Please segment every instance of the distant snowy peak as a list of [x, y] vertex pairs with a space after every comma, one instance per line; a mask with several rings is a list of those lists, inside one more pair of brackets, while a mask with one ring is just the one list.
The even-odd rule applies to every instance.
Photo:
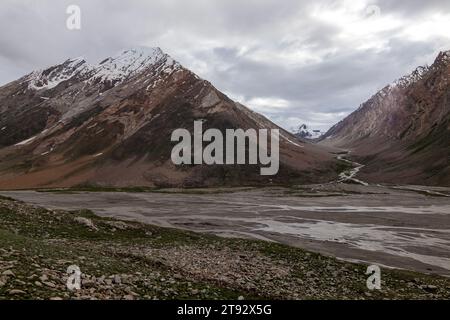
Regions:
[[299, 138], [308, 139], [316, 139], [320, 138], [323, 134], [324, 133], [319, 130], [315, 130], [310, 128], [305, 124], [303, 124], [296, 130], [294, 130], [294, 134]]
[[89, 82], [96, 82], [100, 79], [101, 82], [108, 82], [119, 83], [133, 76], [145, 71], [147, 69], [158, 64], [159, 71], [165, 73], [170, 73], [181, 68], [181, 65], [166, 54], [159, 48], [138, 47], [140, 48], [125, 50], [115, 56], [107, 58], [97, 65], [90, 65], [82, 58], [70, 59], [59, 65], [51, 67], [45, 70], [35, 71], [27, 77], [30, 89], [39, 90], [46, 90], [53, 89], [61, 83], [77, 77], [81, 80]]

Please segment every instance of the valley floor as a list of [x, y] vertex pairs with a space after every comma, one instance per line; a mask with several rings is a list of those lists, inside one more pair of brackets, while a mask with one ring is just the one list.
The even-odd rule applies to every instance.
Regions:
[[[21, 298], [131, 299], [220, 298], [331, 299], [390, 298], [450, 298], [450, 279], [436, 275], [427, 276], [422, 273], [450, 275], [450, 190], [443, 188], [428, 188], [413, 186], [367, 186], [352, 184], [328, 184], [324, 185], [242, 190], [193, 190], [188, 193], [160, 190], [149, 192], [90, 192], [70, 190], [0, 192], [5, 196], [27, 202], [26, 203], [3, 197], [0, 201], [0, 299]], [[83, 290], [73, 293], [65, 288], [67, 266], [77, 264], [86, 275]], [[366, 268], [369, 263], [382, 267], [383, 287], [381, 291], [366, 290]], [[392, 267], [412, 270], [404, 271], [391, 269]], [[47, 208], [43, 209], [25, 203]]]
[[289, 188], [237, 189], [216, 190], [212, 189], [192, 190], [188, 193], [160, 190], [156, 192], [79, 192], [63, 190], [52, 192], [21, 191], [0, 193], [29, 203], [52, 209], [79, 210], [87, 208], [101, 216], [141, 222], [161, 226], [219, 235], [225, 237], [236, 237], [258, 239], [290, 245], [351, 261], [360, 261], [421, 272], [450, 275], [450, 190], [443, 188], [431, 188], [408, 186], [369, 186], [340, 183]]

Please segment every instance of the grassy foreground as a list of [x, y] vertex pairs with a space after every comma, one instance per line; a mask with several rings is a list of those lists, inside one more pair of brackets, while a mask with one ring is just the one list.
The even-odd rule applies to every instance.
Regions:
[[[206, 235], [99, 217], [86, 210], [77, 212], [55, 211], [35, 207], [10, 199], [0, 197], [0, 299], [234, 299], [450, 299], [450, 279], [396, 270], [382, 269], [382, 290], [370, 291], [366, 288], [366, 266], [343, 262], [318, 254], [274, 243], [235, 239], [227, 239]], [[78, 265], [82, 272], [82, 290], [71, 292], [66, 287], [69, 265]]]

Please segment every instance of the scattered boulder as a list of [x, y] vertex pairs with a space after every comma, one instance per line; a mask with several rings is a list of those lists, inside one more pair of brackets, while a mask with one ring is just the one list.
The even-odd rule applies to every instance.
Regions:
[[40, 281], [43, 282], [44, 282], [48, 280], [48, 276], [44, 274], [45, 275], [43, 275], [40, 277], [39, 278]]
[[3, 272], [2, 275], [5, 276], [11, 277], [15, 277], [15, 275], [11, 270], [7, 270]]
[[92, 221], [93, 220], [83, 217], [75, 217], [74, 219], [76, 222], [85, 226], [92, 230], [98, 231], [98, 229]]
[[21, 295], [26, 294], [26, 292], [21, 290], [15, 289], [11, 290], [8, 293], [11, 295]]
[[49, 281], [45, 281], [44, 283], [43, 281], [43, 284], [51, 288], [55, 288], [56, 286], [55, 284]]
[[434, 293], [438, 291], [438, 287], [434, 285], [425, 285], [427, 286], [423, 286], [423, 289], [428, 292], [430, 293]]
[[137, 227], [134, 226], [126, 223], [122, 221], [107, 221], [106, 224], [117, 229], [122, 230], [132, 229], [136, 229]]

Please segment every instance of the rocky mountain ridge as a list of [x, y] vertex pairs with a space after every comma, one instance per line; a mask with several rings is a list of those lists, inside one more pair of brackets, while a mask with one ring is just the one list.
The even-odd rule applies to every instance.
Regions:
[[[229, 184], [285, 183], [292, 180], [301, 181], [321, 181], [334, 178], [336, 166], [333, 157], [325, 148], [302, 143], [293, 135], [277, 126], [264, 117], [233, 101], [209, 83], [182, 66], [159, 48], [138, 48], [124, 51], [95, 65], [90, 65], [82, 58], [71, 59], [41, 71], [36, 71], [0, 88], [0, 188], [20, 188], [58, 186], [71, 186], [83, 184], [118, 186], [203, 186]], [[280, 128], [280, 149], [281, 165], [280, 174], [270, 179], [259, 177], [259, 166], [190, 166], [176, 167], [170, 160], [170, 153], [173, 146], [170, 141], [171, 133], [179, 127], [193, 131], [194, 120], [203, 120], [205, 128], [232, 129], [271, 129]], [[317, 171], [324, 173], [316, 176]]]
[[322, 138], [321, 145], [332, 145], [351, 150], [360, 162], [367, 164], [362, 173], [366, 173], [368, 178], [378, 182], [449, 185], [450, 181], [449, 157], [450, 149], [450, 50], [439, 54], [431, 66], [417, 68], [415, 71], [381, 90], [364, 103], [353, 113], [330, 129]]

